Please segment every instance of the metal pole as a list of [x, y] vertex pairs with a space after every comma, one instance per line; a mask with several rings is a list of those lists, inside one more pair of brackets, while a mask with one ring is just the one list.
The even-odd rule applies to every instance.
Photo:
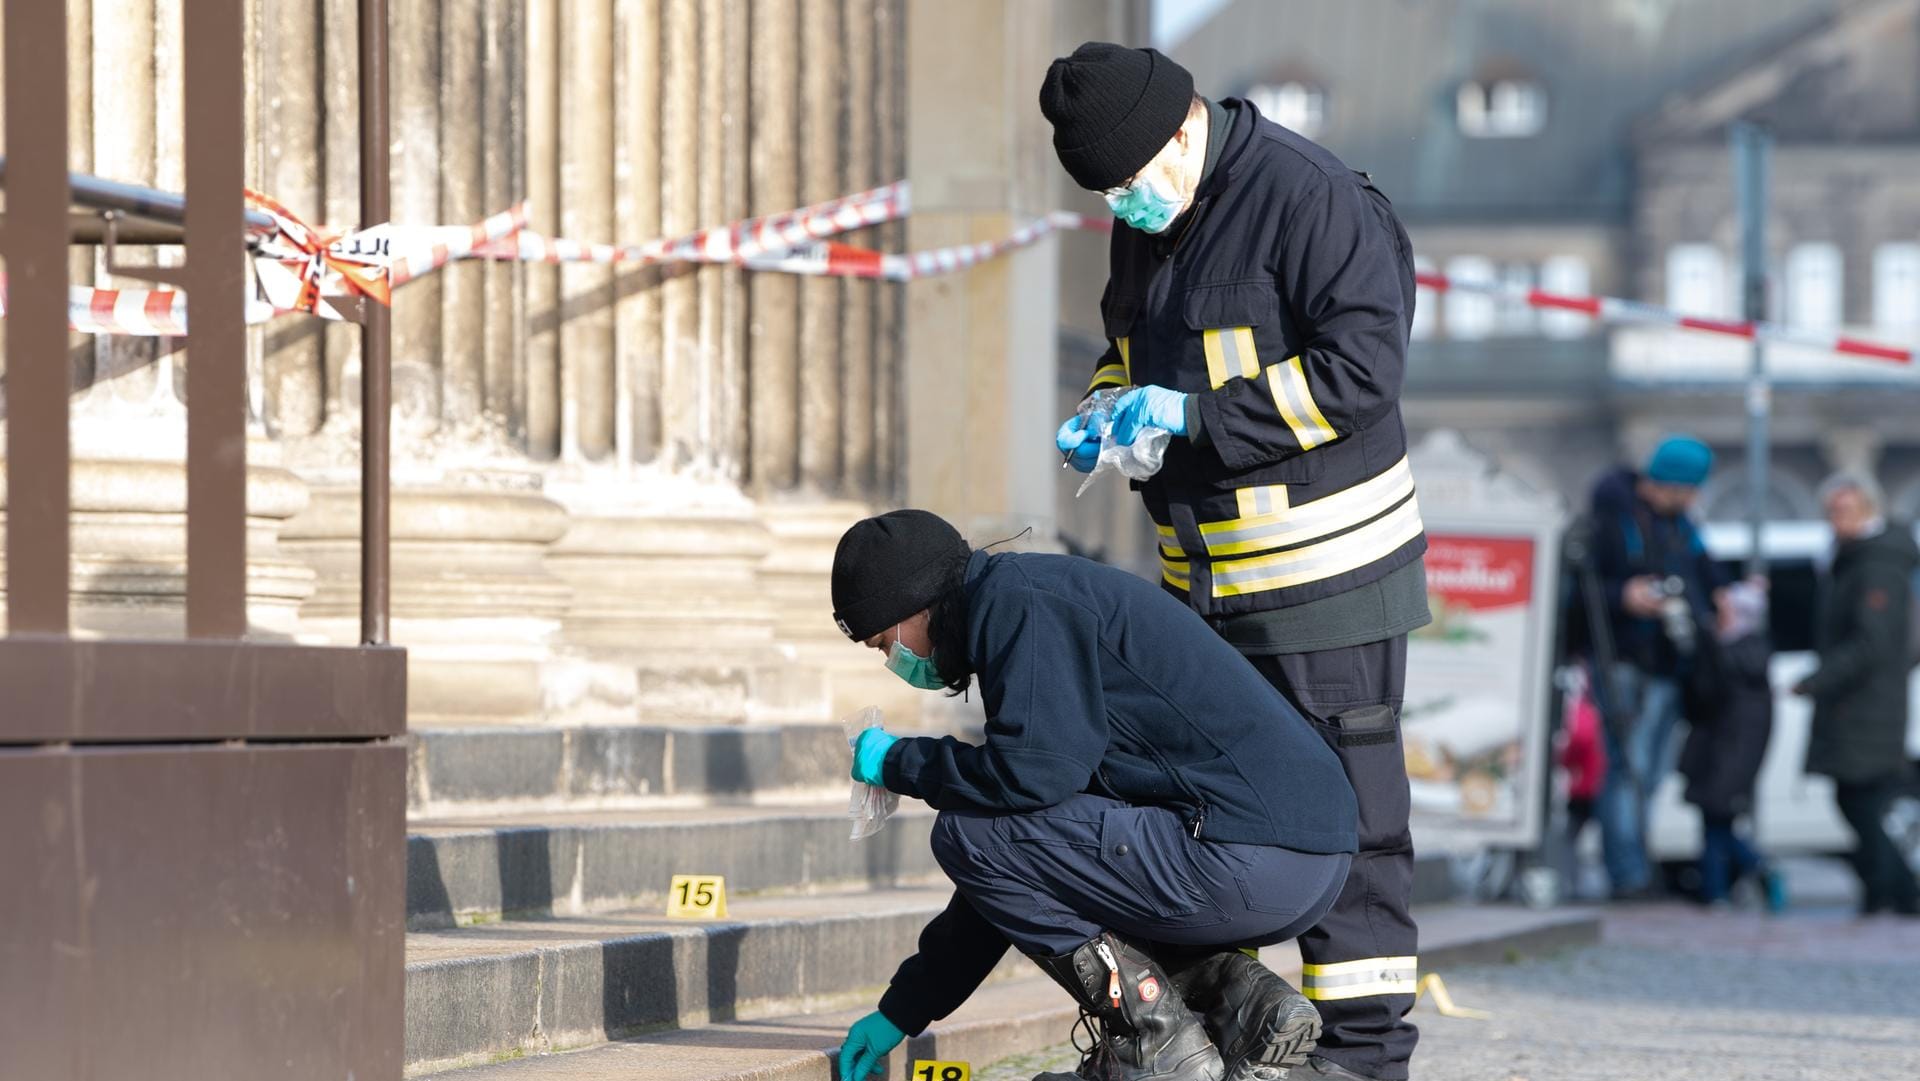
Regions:
[[[1756, 322], [1766, 318], [1767, 280], [1766, 222], [1769, 203], [1770, 136], [1753, 124], [1742, 122], [1733, 125], [1730, 132], [1742, 245], [1743, 318]], [[1762, 541], [1767, 499], [1770, 447], [1771, 391], [1763, 343], [1756, 335], [1751, 346], [1751, 366], [1746, 396], [1750, 550], [1746, 568], [1749, 575], [1764, 575], [1766, 564]]]
[[[389, 641], [390, 553], [389, 545], [390, 363], [390, 310], [369, 298], [362, 333], [361, 640], [364, 645], [383, 645]], [[388, 0], [358, 0], [358, 31], [360, 90], [360, 222], [363, 228], [384, 222], [390, 217], [390, 172]]]
[[65, 5], [36, 0], [6, 0], [4, 10], [5, 125], [7, 148], [17, 165], [4, 177], [9, 220], [4, 236], [5, 269], [10, 277], [10, 307], [2, 329], [10, 362], [6, 377], [8, 420], [5, 442], [5, 582], [8, 634], [69, 634], [70, 514], [70, 446], [67, 347], [69, 177], [65, 169], [69, 134], [66, 114], [37, 96], [47, 88], [67, 85]]

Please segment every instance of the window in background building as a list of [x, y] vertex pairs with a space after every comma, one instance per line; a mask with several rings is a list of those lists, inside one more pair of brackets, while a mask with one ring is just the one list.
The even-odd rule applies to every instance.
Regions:
[[[1590, 271], [1584, 258], [1572, 255], [1554, 255], [1543, 261], [1540, 276], [1542, 291], [1569, 296], [1587, 296], [1591, 289]], [[1540, 316], [1541, 331], [1548, 337], [1560, 339], [1576, 338], [1589, 333], [1594, 320], [1580, 313], [1553, 309], [1542, 309]]]
[[[1436, 306], [1440, 300], [1434, 290], [1419, 286], [1416, 290], [1414, 312], [1410, 330], [1411, 339], [1426, 340], [1434, 336], [1436, 324]], [[1416, 274], [1431, 273], [1436, 268], [1431, 260], [1416, 255], [1414, 262]]]
[[1545, 127], [1547, 102], [1544, 86], [1529, 79], [1508, 77], [1489, 80], [1471, 80], [1460, 85], [1456, 96], [1457, 118], [1461, 131], [1471, 138], [1518, 138], [1537, 135]]
[[[1493, 329], [1496, 315], [1496, 301], [1488, 294], [1455, 288], [1446, 291], [1444, 308], [1446, 336], [1457, 339], [1477, 339], [1486, 337]], [[1468, 255], [1452, 257], [1446, 264], [1446, 276], [1455, 282], [1489, 283], [1495, 280], [1495, 267], [1492, 261], [1484, 257]]]
[[1891, 331], [1910, 333], [1920, 329], [1920, 243], [1898, 242], [1882, 244], [1875, 249], [1873, 263], [1873, 320], [1876, 327]]
[[1795, 246], [1789, 251], [1786, 266], [1786, 315], [1789, 325], [1820, 329], [1838, 328], [1843, 320], [1842, 294], [1843, 278], [1842, 257], [1838, 246], [1828, 243], [1809, 243]]
[[1316, 137], [1324, 130], [1326, 119], [1326, 93], [1321, 87], [1298, 81], [1286, 81], [1281, 83], [1256, 86], [1246, 92], [1245, 97], [1254, 104], [1262, 115], [1292, 130], [1308, 137]]
[[1666, 264], [1666, 302], [1668, 307], [1687, 315], [1715, 318], [1731, 318], [1728, 268], [1721, 252], [1710, 244], [1678, 244], [1668, 249]]
[[[1534, 309], [1522, 300], [1502, 298], [1497, 301], [1497, 325], [1499, 334], [1510, 336], [1526, 336], [1535, 333], [1536, 314]], [[1534, 288], [1534, 271], [1531, 265], [1524, 263], [1507, 263], [1501, 267], [1500, 282], [1507, 290], [1523, 293]]]

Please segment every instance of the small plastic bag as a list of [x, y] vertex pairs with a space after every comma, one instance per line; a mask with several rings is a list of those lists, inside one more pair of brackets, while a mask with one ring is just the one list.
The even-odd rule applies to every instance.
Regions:
[[1076, 498], [1084, 494], [1101, 474], [1115, 470], [1132, 480], [1144, 480], [1156, 474], [1161, 467], [1171, 434], [1166, 429], [1148, 426], [1140, 429], [1133, 443], [1122, 447], [1111, 440], [1114, 407], [1120, 398], [1136, 387], [1104, 388], [1092, 393], [1080, 403], [1075, 415], [1084, 418], [1082, 428], [1101, 439], [1101, 448], [1095, 467], [1087, 475], [1075, 493]]
[[[887, 818], [897, 809], [900, 796], [880, 786], [856, 782], [852, 786], [847, 814], [852, 821], [850, 840], [858, 840], [882, 831]], [[881, 709], [870, 706], [842, 721], [843, 730], [851, 748], [855, 744], [862, 731], [883, 726]]]

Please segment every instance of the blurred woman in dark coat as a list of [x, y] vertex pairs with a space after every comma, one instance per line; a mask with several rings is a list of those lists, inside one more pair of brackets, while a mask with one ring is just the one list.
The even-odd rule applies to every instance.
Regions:
[[1767, 602], [1764, 590], [1756, 583], [1744, 582], [1728, 587], [1718, 599], [1717, 648], [1702, 651], [1713, 681], [1715, 707], [1693, 723], [1682, 753], [1680, 770], [1687, 782], [1685, 799], [1699, 808], [1703, 822], [1703, 845], [1700, 863], [1702, 901], [1708, 904], [1726, 903], [1732, 880], [1751, 874], [1759, 874], [1769, 910], [1778, 911], [1786, 903], [1779, 878], [1767, 869], [1763, 857], [1735, 831], [1737, 819], [1752, 812], [1757, 778], [1772, 731], [1773, 697], [1768, 675], [1772, 647], [1766, 631]]

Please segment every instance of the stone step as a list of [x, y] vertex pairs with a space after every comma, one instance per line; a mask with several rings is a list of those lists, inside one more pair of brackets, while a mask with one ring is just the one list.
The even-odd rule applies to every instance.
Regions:
[[[568, 1053], [526, 1053], [487, 1065], [445, 1073], [443, 1081], [835, 1081], [832, 1055], [849, 1025], [873, 1007], [872, 995], [836, 1007], [761, 1019], [729, 1018], [698, 1027], [656, 1032]], [[901, 1078], [913, 1058], [967, 1061], [977, 1070], [998, 1059], [1063, 1044], [1078, 1013], [1055, 984], [1034, 975], [1023, 960], [1005, 971], [1009, 977], [983, 987], [957, 1013], [895, 1050], [883, 1076]], [[1420, 909], [1422, 972], [1443, 971], [1453, 966], [1498, 961], [1585, 945], [1599, 940], [1599, 918], [1592, 910], [1562, 909], [1541, 912], [1509, 907], [1440, 905]], [[1292, 943], [1263, 950], [1262, 960], [1297, 983], [1300, 956]], [[884, 980], [899, 957], [879, 956], [873, 981]]]
[[426, 727], [413, 729], [409, 774], [409, 813], [415, 818], [687, 806], [716, 802], [759, 803], [829, 798], [836, 790], [844, 800], [850, 751], [838, 723], [696, 727], [650, 725]]
[[411, 821], [408, 856], [408, 929], [436, 929], [516, 917], [587, 914], [621, 907], [640, 908], [662, 904], [673, 873], [722, 874], [731, 896], [858, 885], [883, 886], [923, 884], [940, 876], [927, 840], [934, 814], [917, 801], [905, 801], [879, 834], [852, 842], [844, 785], [830, 802], [775, 807], [727, 806], [641, 811], [561, 813]]
[[843, 1007], [874, 1000], [898, 961], [914, 951], [919, 933], [951, 896], [946, 888], [835, 891], [818, 895], [729, 899], [730, 919], [723, 921], [670, 920], [657, 908], [567, 919], [511, 921], [459, 929], [408, 933], [407, 939], [406, 1060], [410, 1074], [499, 1060], [503, 1058], [577, 1048], [648, 1031]]

